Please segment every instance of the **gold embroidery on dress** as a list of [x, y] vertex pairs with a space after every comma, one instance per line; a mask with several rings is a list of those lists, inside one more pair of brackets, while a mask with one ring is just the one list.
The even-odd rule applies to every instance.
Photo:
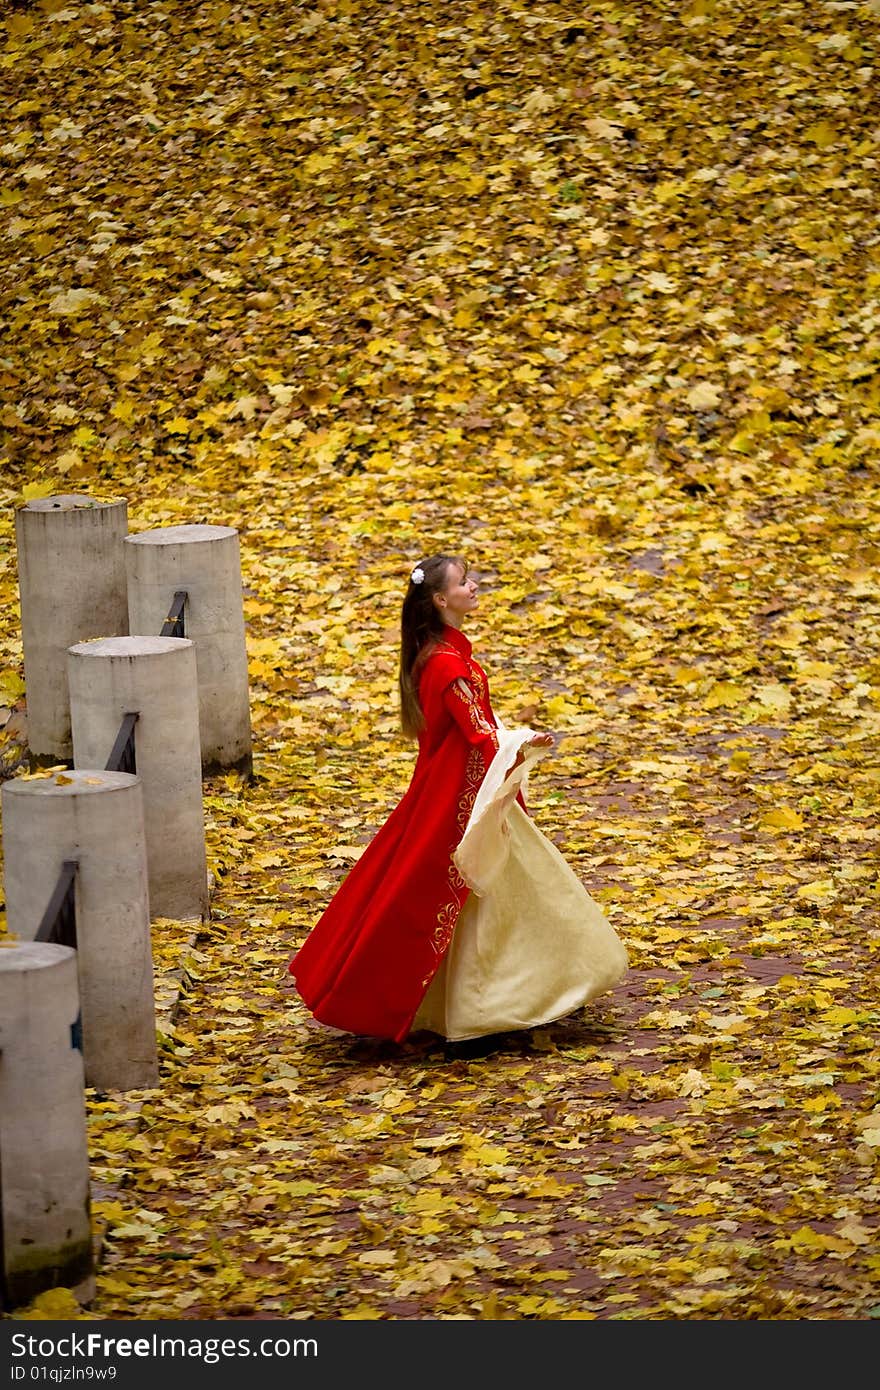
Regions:
[[470, 698], [457, 680], [450, 688], [459, 700], [466, 705], [472, 726], [478, 733], [491, 737], [496, 752], [498, 748], [497, 732], [482, 713], [476, 698]]
[[478, 747], [472, 747], [468, 756], [465, 772], [465, 785], [459, 800], [457, 822], [461, 835], [463, 835], [475, 801], [476, 795], [484, 775], [482, 755]]
[[[463, 903], [467, 885], [452, 861], [453, 846], [450, 852], [448, 874], [449, 886], [452, 896], [441, 908], [437, 915], [431, 939], [431, 945], [437, 957], [442, 958], [448, 948]], [[458, 802], [457, 824], [463, 835], [483, 776], [483, 761], [478, 747], [472, 747], [465, 767], [465, 783]]]
[[481, 668], [471, 661], [469, 664], [471, 677], [481, 699], [486, 699], [487, 687], [486, 680]]

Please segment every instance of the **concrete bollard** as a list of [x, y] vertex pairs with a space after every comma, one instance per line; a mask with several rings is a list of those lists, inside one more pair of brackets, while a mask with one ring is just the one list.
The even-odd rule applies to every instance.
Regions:
[[235, 528], [212, 525], [179, 525], [128, 535], [125, 546], [128, 581], [129, 629], [132, 633], [160, 633], [176, 591], [187, 592], [184, 635], [195, 643], [198, 678], [201, 758], [204, 773], [235, 768], [249, 776], [252, 770], [252, 744], [239, 540]]
[[90, 1301], [95, 1291], [83, 1062], [79, 1046], [80, 1039], [76, 952], [67, 947], [39, 942], [0, 947], [0, 1239], [2, 1243], [1, 1300], [6, 1310], [22, 1306], [49, 1287], [71, 1287], [83, 1303]]
[[155, 1087], [158, 1083], [155, 1003], [142, 788], [137, 775], [73, 769], [62, 776], [33, 780], [13, 779], [2, 786], [4, 882], [9, 930], [23, 940], [34, 941], [63, 861], [78, 860], [76, 887], [77, 960], [82, 1014], [85, 1084], [105, 1091]]
[[103, 502], [87, 496], [61, 494], [31, 501], [16, 511], [16, 534], [29, 753], [32, 767], [72, 759], [67, 662], [68, 646], [88, 638], [128, 633], [127, 580], [123, 542], [127, 533], [127, 501], [119, 500]]
[[195, 648], [189, 639], [153, 636], [130, 636], [101, 639], [71, 646], [68, 656], [74, 760], [77, 769], [105, 767], [125, 713], [139, 712], [135, 733], [136, 771], [142, 784], [150, 917], [205, 918], [209, 907], [204, 814], [202, 795]]

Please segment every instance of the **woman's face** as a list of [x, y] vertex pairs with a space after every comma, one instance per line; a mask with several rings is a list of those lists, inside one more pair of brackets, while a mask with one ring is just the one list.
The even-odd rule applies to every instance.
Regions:
[[463, 565], [453, 564], [447, 567], [446, 581], [444, 589], [435, 595], [435, 601], [445, 621], [456, 627], [460, 627], [466, 615], [476, 608], [478, 601], [478, 582]]

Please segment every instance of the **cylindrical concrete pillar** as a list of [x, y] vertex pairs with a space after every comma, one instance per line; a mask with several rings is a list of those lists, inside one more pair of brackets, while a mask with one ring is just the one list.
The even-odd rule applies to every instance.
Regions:
[[19, 1308], [45, 1289], [59, 1286], [73, 1288], [84, 1302], [95, 1296], [83, 1063], [80, 1039], [76, 952], [67, 947], [36, 942], [0, 947], [0, 1190], [2, 1250], [2, 1300], [5, 1308]]
[[152, 636], [131, 636], [95, 640], [71, 646], [68, 655], [74, 761], [77, 769], [105, 767], [125, 713], [139, 713], [135, 731], [136, 771], [142, 784], [150, 916], [186, 919], [208, 916], [208, 890], [204, 814], [202, 795], [195, 646], [189, 639]]
[[127, 501], [100, 501], [85, 495], [58, 495], [32, 500], [15, 512], [28, 742], [32, 766], [71, 760], [72, 754], [68, 687], [67, 650], [72, 644], [95, 637], [128, 633], [127, 578], [123, 543], [127, 533]]
[[129, 535], [125, 545], [128, 580], [129, 631], [133, 633], [160, 633], [177, 590], [187, 593], [184, 635], [195, 643], [198, 678], [201, 753], [204, 773], [235, 768], [250, 775], [252, 767], [252, 745], [239, 538], [235, 528], [212, 525], [178, 525]]
[[131, 774], [73, 769], [60, 777], [7, 781], [0, 790], [2, 804], [4, 880], [9, 930], [23, 940], [34, 940], [64, 860], [77, 860], [76, 899], [77, 952], [86, 1084], [103, 1090], [128, 1090], [158, 1085], [155, 1004], [143, 802], [140, 778]]

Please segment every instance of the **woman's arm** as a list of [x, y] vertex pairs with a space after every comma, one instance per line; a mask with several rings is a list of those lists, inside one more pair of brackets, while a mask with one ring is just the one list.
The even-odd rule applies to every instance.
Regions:
[[491, 762], [499, 746], [497, 730], [489, 722], [482, 710], [473, 686], [463, 677], [458, 677], [447, 686], [443, 695], [444, 705], [467, 741], [480, 749], [486, 770]]
[[506, 775], [509, 777], [514, 770], [523, 764], [524, 758], [524, 750], [529, 747], [552, 747], [555, 741], [554, 736], [549, 733], [536, 733], [531, 738], [521, 745], [517, 752], [516, 757]]
[[[444, 704], [469, 743], [480, 747], [486, 770], [500, 747], [497, 731], [487, 720], [480, 706], [475, 690], [468, 680], [460, 676], [450, 684], [444, 693]], [[508, 776], [523, 763], [525, 747], [552, 747], [555, 741], [551, 733], [535, 733], [518, 750], [514, 761], [506, 774]]]

